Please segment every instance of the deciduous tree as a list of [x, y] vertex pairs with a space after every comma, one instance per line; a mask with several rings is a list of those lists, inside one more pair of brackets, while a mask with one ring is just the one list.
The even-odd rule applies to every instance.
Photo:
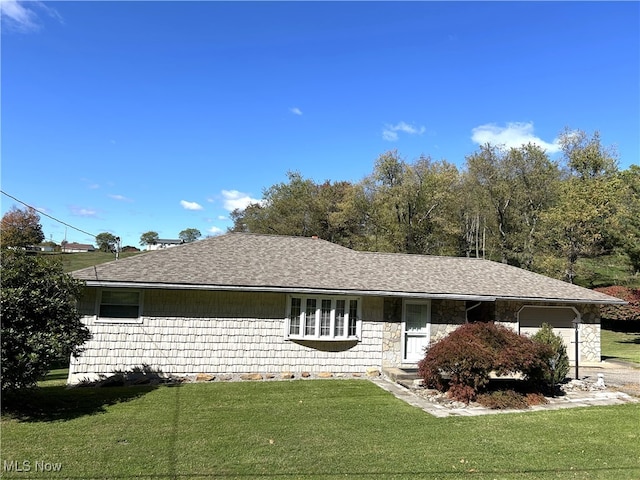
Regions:
[[615, 159], [610, 157], [609, 150], [600, 146], [598, 133], [588, 140], [582, 132], [565, 132], [560, 139], [566, 162], [570, 170], [570, 176], [561, 183], [558, 202], [542, 214], [544, 239], [551, 250], [559, 253], [565, 263], [564, 278], [573, 284], [577, 274], [576, 267], [579, 258], [603, 254], [612, 241], [612, 233], [620, 228], [620, 205], [621, 181], [617, 173]]
[[263, 192], [263, 201], [249, 205], [243, 210], [237, 210], [231, 213], [234, 224], [232, 231], [298, 236], [316, 236], [336, 243], [350, 245], [354, 245], [353, 237], [359, 235], [362, 228], [363, 211], [359, 210], [358, 193], [350, 182], [325, 182], [318, 185], [310, 179], [305, 179], [299, 172], [288, 172], [288, 181], [271, 186]]
[[35, 209], [30, 208], [22, 209], [14, 206], [1, 218], [0, 231], [0, 243], [2, 247], [25, 247], [38, 244], [45, 239], [40, 222], [40, 218]]
[[151, 245], [157, 242], [157, 241], [159, 237], [158, 233], [154, 231], [149, 231], [144, 233], [143, 233], [140, 238], [140, 245], [144, 246]]
[[390, 151], [380, 156], [376, 162], [373, 174], [364, 180], [365, 189], [370, 205], [369, 219], [373, 233], [378, 240], [378, 249], [397, 252], [429, 254], [451, 252], [450, 246], [455, 243], [451, 228], [454, 211], [451, 207], [458, 188], [458, 173], [456, 167], [445, 161], [433, 161], [430, 157], [422, 156], [413, 163], [408, 163], [401, 159], [396, 151]]
[[184, 230], [182, 230], [179, 234], [179, 238], [185, 242], [185, 243], [189, 243], [193, 242], [197, 240], [201, 237], [201, 233], [198, 229], [192, 228], [188, 228]]
[[623, 250], [629, 258], [635, 274], [640, 273], [640, 166], [636, 165], [632, 165], [628, 170], [621, 172], [620, 176], [622, 185], [620, 208], [621, 208], [621, 218], [619, 234], [619, 241]]
[[117, 242], [117, 237], [112, 234], [107, 232], [103, 232], [96, 236], [96, 242], [100, 251], [105, 252], [110, 252], [115, 251], [116, 246]]

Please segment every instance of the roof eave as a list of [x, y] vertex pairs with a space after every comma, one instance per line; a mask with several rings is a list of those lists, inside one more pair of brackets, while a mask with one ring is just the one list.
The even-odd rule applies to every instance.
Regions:
[[507, 301], [521, 301], [545, 303], [558, 303], [587, 304], [610, 305], [624, 305], [629, 302], [617, 299], [608, 300], [606, 299], [586, 299], [568, 298], [546, 297], [524, 297], [502, 296], [498, 296], [496, 300]]
[[417, 292], [347, 289], [310, 288], [279, 286], [224, 285], [212, 284], [157, 283], [124, 281], [105, 281], [85, 280], [86, 285], [90, 287], [115, 288], [171, 289], [184, 290], [206, 290], [286, 293], [337, 295], [384, 296], [400, 297], [404, 298], [437, 299], [473, 301], [486, 301], [493, 302], [497, 300], [510, 301], [521, 301], [542, 303], [553, 302], [583, 304], [624, 304], [628, 302], [588, 299], [574, 299], [543, 297], [515, 297], [434, 292]]
[[241, 285], [197, 284], [169, 283], [132, 282], [120, 281], [105, 281], [85, 280], [85, 285], [91, 287], [114, 288], [170, 289], [188, 290], [246, 291], [251, 292], [290, 293], [336, 295], [381, 296], [390, 296], [410, 298], [466, 300], [485, 301], [496, 301], [496, 296], [437, 293], [430, 293], [350, 289], [334, 289], [288, 286], [263, 286]]

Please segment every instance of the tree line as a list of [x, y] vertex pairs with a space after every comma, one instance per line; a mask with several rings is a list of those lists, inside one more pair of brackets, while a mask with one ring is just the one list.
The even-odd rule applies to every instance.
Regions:
[[264, 189], [262, 201], [232, 212], [233, 225], [229, 231], [301, 236], [313, 235], [358, 250], [487, 258], [575, 282], [578, 259], [618, 252], [625, 254], [636, 273], [640, 270], [640, 167], [633, 165], [627, 170], [619, 170], [616, 150], [602, 145], [599, 134], [565, 130], [558, 138], [562, 154], [556, 160], [540, 147], [532, 143], [516, 148], [487, 144], [466, 157], [462, 169], [445, 160], [436, 160], [424, 155], [412, 161], [404, 160], [396, 150], [385, 152], [376, 159], [372, 172], [359, 182], [331, 181], [317, 183], [296, 172], [288, 172], [288, 181]]
[[[120, 238], [108, 232], [103, 232], [95, 236], [97, 246], [100, 251], [107, 252], [114, 251], [119, 248]], [[178, 238], [185, 243], [190, 243], [199, 239], [202, 234], [197, 228], [188, 228], [180, 231]], [[145, 246], [152, 245], [158, 242], [159, 238], [159, 234], [154, 231], [149, 231], [142, 234], [140, 238], [140, 245]]]

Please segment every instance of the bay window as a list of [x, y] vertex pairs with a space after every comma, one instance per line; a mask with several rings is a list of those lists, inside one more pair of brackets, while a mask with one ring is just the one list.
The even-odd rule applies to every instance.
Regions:
[[292, 295], [288, 297], [288, 306], [285, 336], [292, 339], [341, 340], [359, 340], [361, 326], [360, 315], [361, 299], [357, 297], [351, 297]]

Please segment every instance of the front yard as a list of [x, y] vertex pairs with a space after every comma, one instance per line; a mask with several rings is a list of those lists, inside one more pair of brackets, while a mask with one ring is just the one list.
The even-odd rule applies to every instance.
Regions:
[[6, 416], [2, 418], [2, 465], [4, 478], [161, 479], [331, 479], [335, 478], [392, 479], [436, 478], [441, 479], [640, 479], [640, 434], [638, 427], [640, 404], [555, 411], [438, 419], [404, 403], [366, 380], [295, 381], [189, 384], [178, 386], [83, 389], [69, 389], [51, 383], [21, 401], [22, 418]]
[[640, 364], [640, 333], [630, 333], [610, 331], [602, 329], [601, 334], [601, 346], [603, 359], [611, 358]]

